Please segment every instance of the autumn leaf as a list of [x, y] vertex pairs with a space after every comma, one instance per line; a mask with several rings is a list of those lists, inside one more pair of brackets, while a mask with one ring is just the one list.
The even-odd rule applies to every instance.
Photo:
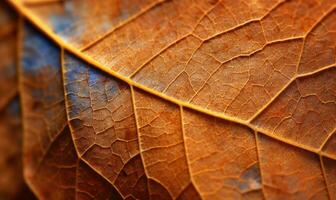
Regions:
[[[108, 0], [102, 1], [10, 0], [9, 2], [21, 16], [18, 41], [19, 61], [19, 84], [22, 110], [24, 175], [28, 185], [39, 199], [267, 199], [336, 199], [336, 43], [336, 0], [281, 1], [277, 0], [242, 1], [238, 0]], [[4, 88], [12, 92], [13, 85]]]
[[34, 199], [26, 184], [24, 183], [22, 169], [22, 124], [20, 103], [17, 85], [17, 42], [18, 35], [17, 26], [17, 16], [11, 7], [5, 2], [0, 2], [0, 52], [2, 56], [0, 63], [0, 143], [0, 199], [22, 199], [23, 197], [28, 200], [30, 199]]

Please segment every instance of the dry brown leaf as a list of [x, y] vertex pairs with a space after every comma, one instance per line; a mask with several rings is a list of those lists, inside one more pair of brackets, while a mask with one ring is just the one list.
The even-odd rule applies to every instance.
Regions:
[[21, 28], [20, 84], [23, 110], [24, 138], [24, 174], [33, 191], [42, 199], [263, 199], [336, 199], [336, 67], [336, 0], [279, 1], [275, 0], [244, 1], [236, 0], [165, 0], [49, 1], [26, 2], [11, 0], [10, 2], [26, 20]]

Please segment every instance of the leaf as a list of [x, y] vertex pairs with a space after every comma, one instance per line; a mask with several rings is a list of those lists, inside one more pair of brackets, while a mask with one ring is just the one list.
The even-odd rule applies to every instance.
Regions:
[[[20, 75], [20, 86], [23, 92], [21, 96], [22, 98], [24, 126], [24, 163], [25, 167], [24, 172], [28, 182], [39, 198], [43, 198], [63, 199], [91, 195], [97, 198], [107, 198], [112, 195], [116, 198], [118, 196], [111, 186], [101, 177], [97, 174], [93, 172], [79, 159], [73, 144], [65, 112], [60, 55], [60, 49], [39, 33], [29, 25], [25, 25], [23, 37], [23, 45]], [[91, 186], [97, 186], [96, 190], [92, 191]]]
[[22, 199], [23, 197], [26, 199], [34, 199], [24, 182], [22, 172], [22, 126], [20, 102], [18, 93], [17, 82], [17, 17], [14, 11], [8, 6], [6, 2], [0, 2], [0, 52], [2, 56], [0, 63], [0, 143], [0, 199]]
[[2, 56], [3, 54], [3, 59], [1, 59], [0, 78], [0, 92], [1, 96], [0, 101], [0, 109], [2, 110], [11, 99], [15, 96], [17, 92], [16, 75], [16, 57], [17, 53], [16, 46], [17, 37], [16, 32], [16, 24], [17, 19], [15, 13], [11, 12], [11, 11], [8, 5], [2, 2], [0, 5], [1, 12], [0, 19], [0, 23], [1, 27], [0, 34], [1, 41], [0, 46], [0, 52]]
[[1, 175], [0, 184], [1, 187], [0, 192], [0, 197], [3, 199], [7, 199], [15, 197], [17, 192], [19, 192], [23, 183], [23, 178], [15, 178], [18, 177], [22, 177], [22, 163], [20, 162], [21, 154], [21, 145], [22, 139], [21, 124], [18, 99], [16, 98], [11, 101], [9, 105], [1, 111], [0, 126], [1, 143], [0, 141], [1, 149], [1, 155], [0, 166], [2, 177]]
[[40, 1], [22, 2], [13, 0], [9, 1], [26, 20], [21, 28], [20, 87], [23, 109], [24, 141], [24, 172], [27, 182], [40, 199], [296, 199], [336, 199], [336, 160], [336, 65], [335, 61], [336, 35], [336, 0], [280, 1], [206, 1], [175, 0], [167, 1], [66, 1], [58, 2]]

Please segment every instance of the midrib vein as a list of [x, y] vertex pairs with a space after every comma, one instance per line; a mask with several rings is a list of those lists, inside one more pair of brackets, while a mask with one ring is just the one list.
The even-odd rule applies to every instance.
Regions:
[[[251, 129], [260, 133], [268, 136], [274, 139], [285, 143], [308, 151], [320, 155], [322, 155], [331, 159], [336, 160], [334, 156], [324, 153], [315, 148], [293, 141], [289, 140], [285, 138], [279, 137], [244, 120], [235, 117], [229, 116], [223, 113], [210, 110], [201, 107], [175, 98], [162, 93], [136, 82], [129, 78], [124, 76], [109, 68], [101, 64], [89, 56], [85, 54], [70, 44], [64, 41], [57, 35], [36, 16], [28, 9], [18, 0], [9, 0], [9, 2], [18, 12], [20, 14], [30, 21], [34, 25], [49, 38], [65, 50], [71, 53], [94, 67], [95, 67], [122, 81], [123, 81], [132, 86], [147, 92], [151, 94], [178, 105], [184, 107], [215, 117], [228, 121], [243, 125]], [[327, 69], [336, 66], [332, 65], [327, 67]], [[293, 79], [297, 79], [296, 75]]]

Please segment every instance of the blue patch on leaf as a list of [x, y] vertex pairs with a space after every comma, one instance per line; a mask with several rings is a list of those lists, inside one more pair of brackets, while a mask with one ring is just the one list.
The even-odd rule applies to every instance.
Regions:
[[21, 60], [21, 75], [24, 82], [22, 83], [25, 85], [31, 85], [26, 87], [29, 88], [26, 92], [35, 102], [38, 108], [45, 109], [43, 106], [46, 106], [61, 102], [64, 100], [62, 81], [62, 74], [60, 56], [60, 49], [49, 39], [29, 24], [25, 22], [23, 33], [23, 48]]
[[21, 64], [24, 75], [32, 76], [38, 78], [39, 76], [43, 76], [45, 69], [52, 70], [55, 74], [60, 73], [61, 68], [60, 67], [60, 50], [49, 40], [30, 25], [26, 23], [24, 26], [23, 51], [24, 52], [22, 57]]
[[75, 15], [76, 11], [74, 11], [73, 6], [73, 2], [69, 1], [66, 1], [64, 5], [64, 12], [62, 13], [52, 13], [49, 17], [49, 19], [52, 25], [54, 32], [61, 36], [64, 40], [68, 41], [71, 37], [75, 38], [81, 36], [85, 29], [86, 23], [80, 23], [80, 25], [78, 25], [79, 23], [78, 22], [82, 20], [81, 18]]
[[65, 62], [65, 75], [64, 73], [65, 81], [65, 91], [67, 95], [67, 100], [71, 106], [69, 108], [68, 113], [70, 114], [69, 118], [76, 118], [82, 112], [88, 109], [95, 109], [104, 108], [109, 101], [119, 94], [121, 83], [109, 75], [93, 67], [71, 55], [66, 52], [64, 56]]
[[20, 103], [18, 97], [17, 97], [13, 99], [9, 104], [6, 109], [6, 110], [10, 116], [16, 117], [20, 117], [21, 113]]

